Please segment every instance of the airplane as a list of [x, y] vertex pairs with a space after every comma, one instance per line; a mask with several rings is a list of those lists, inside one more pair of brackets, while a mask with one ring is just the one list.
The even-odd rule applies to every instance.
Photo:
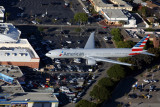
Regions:
[[147, 50], [143, 50], [143, 48], [148, 40], [150, 35], [147, 35], [140, 40], [133, 48], [95, 48], [95, 44], [94, 39], [95, 32], [92, 32], [84, 48], [78, 49], [58, 49], [52, 50], [45, 54], [46, 56], [52, 58], [50, 59], [59, 58], [81, 58], [86, 59], [86, 64], [89, 65], [96, 65], [96, 62], [102, 61], [103, 62], [107, 62], [111, 63], [124, 65], [128, 66], [132, 66], [133, 65], [128, 63], [112, 60], [113, 59], [108, 59], [106, 58], [117, 57], [126, 57], [141, 54], [150, 55], [154, 56], [156, 55], [147, 52]]

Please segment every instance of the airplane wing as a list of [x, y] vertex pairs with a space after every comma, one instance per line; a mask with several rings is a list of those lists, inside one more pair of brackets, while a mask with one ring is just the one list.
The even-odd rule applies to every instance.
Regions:
[[91, 59], [96, 61], [100, 61], [112, 63], [117, 64], [123, 65], [132, 66], [132, 64], [122, 62], [113, 60], [100, 57], [85, 57], [85, 59]]
[[92, 32], [90, 35], [90, 36], [84, 48], [85, 49], [91, 49], [95, 48], [95, 44], [94, 37], [95, 32]]

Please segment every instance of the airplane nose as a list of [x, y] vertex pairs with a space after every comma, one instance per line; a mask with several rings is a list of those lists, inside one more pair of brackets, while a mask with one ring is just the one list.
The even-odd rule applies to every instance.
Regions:
[[45, 56], [49, 57], [51, 55], [48, 53], [46, 53]]

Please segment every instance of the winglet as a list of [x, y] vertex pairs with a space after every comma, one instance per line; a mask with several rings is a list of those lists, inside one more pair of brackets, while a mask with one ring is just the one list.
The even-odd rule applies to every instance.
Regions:
[[91, 49], [95, 48], [95, 43], [94, 38], [95, 32], [92, 32], [90, 35], [90, 36], [84, 48], [87, 49]]

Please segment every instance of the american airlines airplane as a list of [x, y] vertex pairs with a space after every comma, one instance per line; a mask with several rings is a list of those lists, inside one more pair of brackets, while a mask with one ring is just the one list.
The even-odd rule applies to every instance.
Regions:
[[142, 39], [132, 48], [95, 48], [94, 36], [95, 32], [92, 32], [84, 48], [80, 49], [58, 49], [52, 50], [47, 53], [46, 52], [46, 56], [52, 58], [52, 59], [57, 58], [81, 58], [86, 59], [86, 64], [89, 65], [95, 65], [96, 63], [96, 62], [100, 61], [112, 63], [124, 65], [131, 66], [132, 64], [121, 62], [109, 59], [106, 58], [115, 57], [126, 57], [141, 54], [151, 55], [153, 56], [155, 55], [147, 52], [146, 51], [148, 50], [143, 50], [143, 48], [145, 45], [150, 35], [147, 35]]

